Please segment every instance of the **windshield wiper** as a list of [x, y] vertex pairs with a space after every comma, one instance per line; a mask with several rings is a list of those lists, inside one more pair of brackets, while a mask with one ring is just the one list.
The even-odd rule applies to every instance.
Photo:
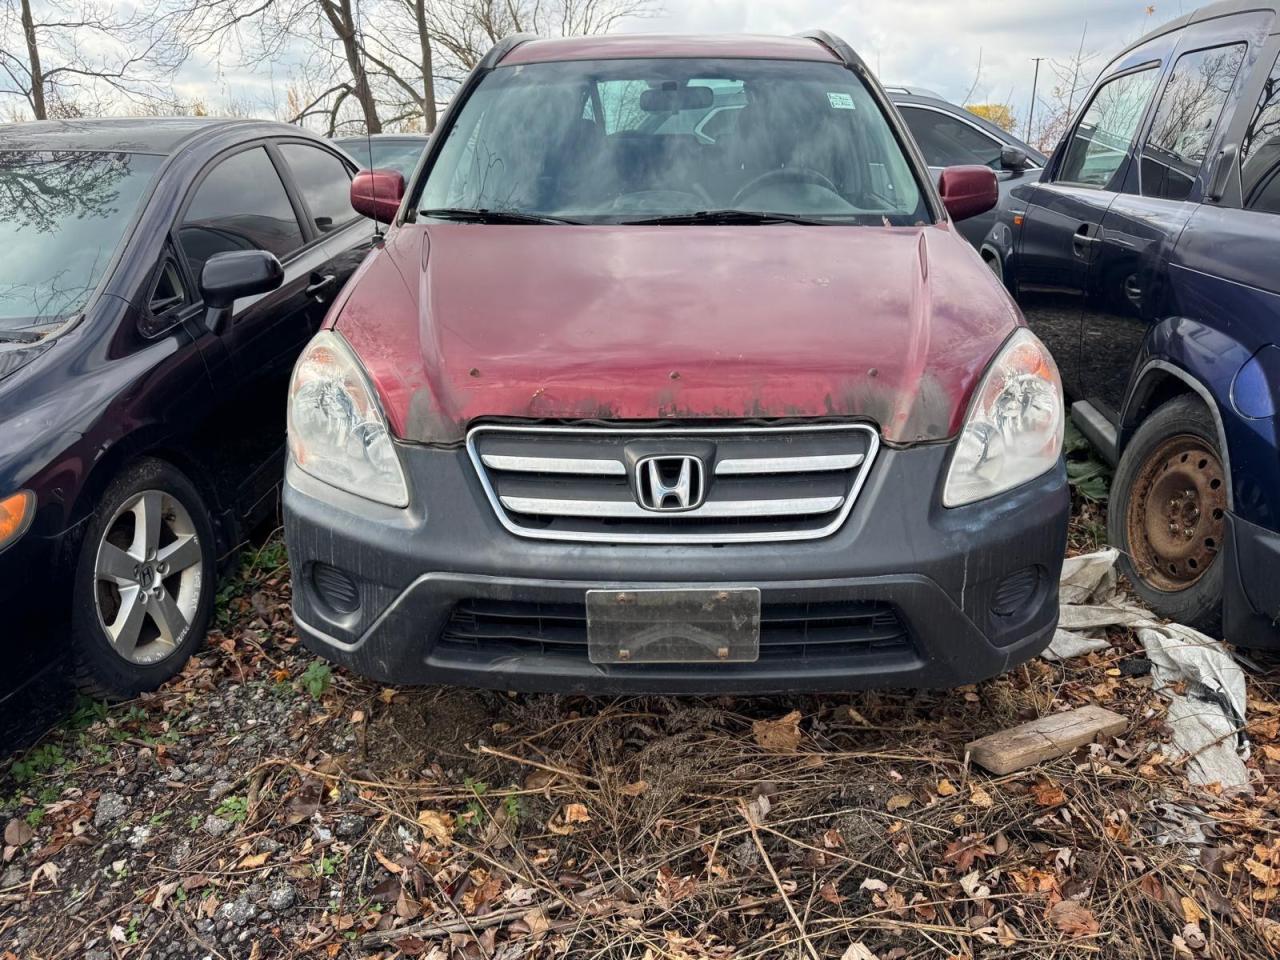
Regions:
[[24, 343], [24, 344], [37, 342], [42, 339], [41, 335], [36, 333], [21, 331], [10, 331], [0, 330], [0, 342]]
[[666, 215], [623, 221], [626, 225], [764, 225], [785, 223], [807, 225], [827, 225], [830, 221], [814, 219], [784, 213], [753, 211], [735, 209], [721, 209], [719, 210], [705, 210], [691, 213]]
[[458, 222], [504, 224], [570, 224], [576, 221], [553, 217], [492, 209], [444, 208], [418, 210], [421, 216]]

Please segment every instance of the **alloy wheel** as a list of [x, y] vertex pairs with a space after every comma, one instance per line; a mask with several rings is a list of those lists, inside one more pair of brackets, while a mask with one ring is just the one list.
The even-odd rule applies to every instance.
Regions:
[[1169, 438], [1152, 451], [1140, 468], [1127, 506], [1126, 529], [1130, 551], [1139, 575], [1158, 591], [1174, 592], [1189, 588], [1208, 571], [1220, 548], [1225, 527], [1226, 487], [1222, 463], [1216, 451], [1201, 437], [1185, 434]]
[[99, 542], [95, 563], [95, 596], [99, 620], [113, 648], [124, 660], [141, 665], [156, 663], [172, 653], [184, 641], [198, 610], [203, 580], [203, 554], [190, 513], [175, 497], [161, 490], [147, 490], [129, 497], [116, 511]]

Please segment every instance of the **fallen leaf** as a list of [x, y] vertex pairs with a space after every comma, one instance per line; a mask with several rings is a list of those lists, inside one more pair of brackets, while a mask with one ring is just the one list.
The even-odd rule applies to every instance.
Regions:
[[987, 899], [991, 894], [990, 887], [979, 882], [979, 871], [974, 870], [961, 877], [959, 882], [961, 887], [968, 896], [977, 900]]
[[619, 788], [619, 793], [625, 796], [631, 797], [635, 797], [639, 796], [647, 791], [649, 787], [648, 781], [640, 780], [625, 785]]
[[990, 809], [994, 802], [990, 794], [980, 787], [972, 786], [969, 799], [972, 804], [982, 809]]
[[1031, 788], [1031, 793], [1038, 805], [1044, 807], [1055, 807], [1065, 804], [1067, 799], [1064, 791], [1058, 784], [1046, 779], [1040, 779]]
[[386, 857], [382, 852], [375, 849], [374, 856], [383, 867], [393, 875], [397, 875], [403, 872], [403, 867]]
[[939, 796], [946, 797], [954, 795], [957, 791], [956, 787], [949, 779], [943, 779], [937, 784], [936, 791]]
[[888, 801], [886, 805], [887, 812], [892, 813], [910, 806], [914, 801], [910, 795], [906, 794], [894, 794]]
[[859, 885], [859, 890], [869, 890], [873, 892], [885, 892], [888, 888], [886, 883], [876, 878], [868, 877]]
[[1184, 921], [1188, 924], [1197, 924], [1206, 918], [1205, 914], [1193, 898], [1186, 896], [1182, 896], [1179, 901], [1183, 913]]
[[545, 935], [552, 927], [544, 908], [535, 908], [522, 915], [521, 919], [528, 929], [528, 935], [534, 939], [538, 939]]
[[1256, 879], [1268, 886], [1280, 886], [1280, 868], [1268, 866], [1253, 859], [1249, 859], [1244, 862], [1245, 869]]
[[240, 863], [240, 867], [249, 869], [261, 867], [266, 863], [270, 856], [270, 852], [261, 852], [263, 853], [252, 854], [243, 858]]
[[575, 832], [575, 824], [590, 822], [591, 818], [588, 809], [584, 804], [575, 802], [567, 804], [555, 815], [548, 821], [547, 826], [551, 832], [560, 835], [567, 835]]
[[22, 847], [34, 837], [34, 832], [24, 819], [13, 818], [7, 824], [4, 831], [4, 845], [15, 847]]
[[385, 687], [380, 690], [379, 699], [385, 704], [390, 704], [400, 691], [397, 688]]
[[960, 840], [952, 841], [947, 847], [943, 855], [946, 862], [954, 864], [960, 873], [968, 873], [976, 860], [984, 859], [994, 853], [993, 848], [986, 844], [977, 836], [969, 836]]
[[441, 844], [447, 844], [452, 840], [454, 829], [454, 817], [447, 812], [428, 809], [424, 809], [418, 813], [417, 822], [423, 829], [425, 836]]
[[840, 960], [878, 960], [878, 957], [869, 949], [859, 942], [854, 942], [847, 948], [841, 956]]
[[768, 752], [789, 753], [797, 751], [801, 738], [799, 726], [802, 715], [797, 709], [777, 720], [755, 720], [752, 725], [754, 738], [757, 744]]
[[832, 904], [837, 906], [843, 902], [844, 898], [839, 892], [834, 882], [828, 881], [819, 888], [819, 894], [823, 899]]
[[1048, 912], [1049, 919], [1056, 929], [1072, 937], [1082, 937], [1097, 934], [1100, 929], [1097, 919], [1087, 907], [1077, 901], [1069, 900], [1062, 900], [1052, 906]]
[[162, 910], [167, 899], [177, 890], [179, 884], [178, 880], [177, 881], [161, 884], [157, 887], [156, 893], [151, 902], [151, 907], [156, 910]]

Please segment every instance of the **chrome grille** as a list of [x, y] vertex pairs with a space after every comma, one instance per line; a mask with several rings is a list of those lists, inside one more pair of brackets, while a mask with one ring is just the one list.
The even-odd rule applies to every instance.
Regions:
[[[878, 450], [878, 433], [867, 424], [730, 428], [638, 427], [621, 428], [484, 425], [473, 428], [467, 438], [468, 451], [495, 513], [508, 530], [520, 536], [543, 539], [623, 543], [723, 543], [817, 539], [831, 534], [846, 521]], [[694, 454], [703, 462], [707, 480], [698, 505], [676, 511], [642, 504], [635, 465], [646, 459]]]

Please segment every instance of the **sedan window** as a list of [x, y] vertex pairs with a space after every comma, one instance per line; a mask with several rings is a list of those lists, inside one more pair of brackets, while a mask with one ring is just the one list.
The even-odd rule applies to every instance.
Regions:
[[200, 184], [184, 217], [179, 233], [182, 248], [190, 263], [193, 277], [199, 278], [205, 261], [217, 253], [257, 249], [266, 250], [282, 258], [304, 245], [304, 238], [287, 193], [264, 147], [256, 147], [236, 154], [218, 164]]
[[312, 145], [300, 143], [283, 143], [280, 150], [291, 170], [319, 233], [325, 233], [352, 221], [358, 216], [350, 205], [350, 190], [351, 176], [345, 164], [335, 155]]
[[163, 158], [129, 153], [13, 151], [0, 151], [0, 331], [29, 330], [46, 334], [82, 309], [98, 285]]
[[994, 138], [976, 129], [967, 123], [934, 110], [903, 105], [899, 109], [930, 167], [944, 167], [954, 165], [975, 164], [999, 167], [1002, 144]]

